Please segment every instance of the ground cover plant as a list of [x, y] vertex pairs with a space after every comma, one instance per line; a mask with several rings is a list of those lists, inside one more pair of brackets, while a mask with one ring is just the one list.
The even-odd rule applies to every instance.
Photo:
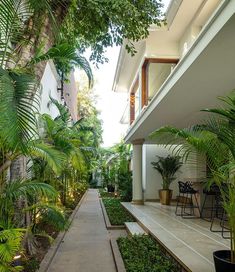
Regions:
[[103, 198], [113, 198], [114, 197], [114, 193], [111, 193], [106, 191], [102, 188], [99, 189], [99, 193], [102, 199]]
[[135, 221], [133, 217], [127, 212], [121, 204], [121, 200], [119, 198], [109, 197], [105, 197], [102, 199], [105, 207], [111, 224], [114, 225], [122, 225], [126, 222], [131, 222]]
[[169, 257], [165, 253], [162, 249], [156, 242], [155, 240], [148, 236], [144, 235], [135, 235], [131, 237], [120, 237], [117, 241], [125, 266], [127, 272], [176, 272], [180, 271], [175, 262]]

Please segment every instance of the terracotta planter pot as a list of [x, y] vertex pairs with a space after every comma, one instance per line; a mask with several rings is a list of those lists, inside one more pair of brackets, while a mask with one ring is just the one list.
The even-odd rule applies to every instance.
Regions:
[[213, 254], [215, 266], [216, 272], [234, 272], [235, 270], [235, 263], [231, 263], [230, 261], [231, 253], [229, 250], [218, 250], [220, 251], [215, 251]]
[[172, 190], [166, 190], [162, 189], [160, 190], [159, 191], [160, 203], [163, 205], [170, 205], [170, 204], [172, 197]]

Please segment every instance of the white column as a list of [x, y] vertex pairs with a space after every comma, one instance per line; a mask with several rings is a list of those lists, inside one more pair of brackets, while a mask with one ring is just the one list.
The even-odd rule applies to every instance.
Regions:
[[142, 176], [142, 146], [144, 141], [141, 139], [139, 139], [132, 142], [133, 146], [133, 188], [132, 203], [135, 204], [142, 204], [144, 203], [143, 198]]

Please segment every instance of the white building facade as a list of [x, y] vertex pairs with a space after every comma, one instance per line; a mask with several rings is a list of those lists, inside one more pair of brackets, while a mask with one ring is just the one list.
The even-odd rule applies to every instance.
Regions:
[[[140, 204], [147, 200], [154, 201], [158, 199], [158, 191], [161, 187], [161, 177], [152, 167], [151, 162], [157, 160], [156, 156], [166, 156], [171, 153], [169, 149], [155, 144], [153, 140], [149, 138], [150, 133], [163, 126], [169, 125], [182, 128], [199, 123], [205, 118], [205, 114], [199, 111], [205, 108], [215, 107], [218, 103], [217, 97], [229, 94], [235, 87], [235, 79], [234, 75], [235, 67], [235, 0], [172, 0], [166, 13], [167, 25], [160, 27], [151, 27], [149, 37], [135, 44], [138, 53], [132, 58], [125, 50], [125, 43], [121, 48], [112, 89], [117, 92], [129, 92], [129, 101], [122, 122], [130, 124], [129, 128], [125, 136], [125, 142], [133, 144], [133, 202]], [[206, 177], [206, 163], [202, 163], [203, 160], [195, 155], [194, 161], [199, 161], [195, 164], [185, 163], [182, 168], [171, 188], [174, 192], [173, 199], [178, 191], [177, 180], [189, 180], [196, 183]]]
[[45, 113], [49, 114], [53, 118], [58, 116], [59, 112], [57, 108], [51, 101], [50, 97], [57, 100], [58, 102], [67, 106], [71, 115], [73, 122], [77, 122], [77, 101], [78, 87], [77, 89], [73, 70], [70, 74], [68, 79], [69, 81], [63, 85], [63, 90], [61, 87], [61, 81], [54, 64], [52, 61], [48, 61], [45, 68], [41, 81], [41, 85], [39, 91], [40, 103], [40, 107], [39, 111], [41, 114]]

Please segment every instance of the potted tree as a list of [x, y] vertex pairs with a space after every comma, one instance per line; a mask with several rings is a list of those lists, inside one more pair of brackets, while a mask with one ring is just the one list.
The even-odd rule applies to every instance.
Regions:
[[154, 169], [155, 169], [161, 174], [162, 178], [162, 189], [159, 190], [160, 203], [164, 205], [170, 205], [171, 200], [172, 196], [172, 190], [170, 190], [170, 185], [176, 178], [175, 174], [181, 168], [182, 164], [182, 163], [179, 156], [172, 156], [168, 155], [167, 157], [156, 156], [158, 157], [158, 161], [156, 162], [151, 162], [151, 165], [152, 163]]

